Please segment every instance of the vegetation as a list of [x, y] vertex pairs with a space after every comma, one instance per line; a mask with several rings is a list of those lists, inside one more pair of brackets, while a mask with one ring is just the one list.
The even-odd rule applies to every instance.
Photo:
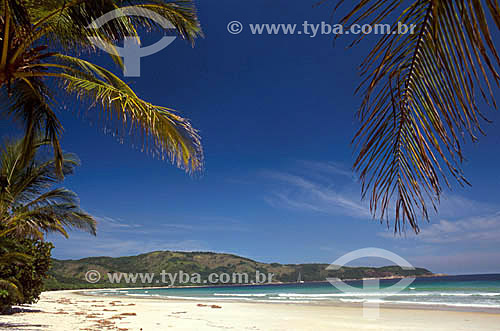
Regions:
[[0, 312], [4, 311], [12, 305], [23, 304], [30, 304], [37, 301], [41, 292], [44, 288], [44, 283], [47, 277], [51, 259], [51, 251], [53, 247], [51, 243], [38, 240], [28, 239], [16, 240], [10, 239], [11, 243], [10, 251], [15, 251], [17, 256], [21, 254], [25, 256], [21, 261], [15, 262], [12, 253], [5, 253], [1, 255], [4, 264], [0, 262], [0, 277], [3, 281], [0, 284]]
[[[201, 32], [192, 1], [140, 1], [104, 0], [98, 1], [66, 0], [0, 0], [0, 95], [2, 102], [1, 112], [24, 125], [24, 139], [14, 142], [7, 142], [0, 152], [0, 305], [2, 310], [14, 304], [35, 302], [40, 293], [42, 280], [46, 277], [49, 264], [51, 245], [44, 242], [45, 235], [51, 231], [67, 236], [69, 228], [83, 230], [95, 235], [97, 222], [80, 208], [76, 194], [61, 187], [51, 188], [72, 172], [78, 163], [76, 156], [63, 153], [60, 143], [63, 127], [57, 116], [56, 101], [64, 101], [71, 95], [89, 102], [90, 108], [97, 108], [102, 112], [99, 117], [112, 124], [118, 122], [124, 133], [138, 133], [145, 149], [168, 159], [189, 172], [202, 169], [203, 154], [199, 135], [187, 120], [168, 108], [154, 105], [139, 98], [129, 86], [110, 71], [78, 56], [84, 53], [96, 52], [97, 48], [90, 40], [111, 44], [127, 36], [138, 37], [137, 29], [165, 29], [152, 20], [142, 17], [121, 16], [100, 27], [89, 27], [94, 20], [113, 10], [119, 10], [131, 5], [152, 11], [168, 19], [174, 26], [181, 37], [192, 42]], [[49, 143], [55, 157], [41, 157], [41, 149], [46, 150]], [[123, 69], [122, 59], [114, 53], [111, 57], [119, 67]]]
[[[139, 98], [128, 85], [107, 69], [72, 55], [93, 52], [97, 50], [88, 38], [105, 43], [109, 43], [127, 36], [138, 37], [137, 28], [164, 29], [155, 22], [143, 17], [119, 17], [99, 28], [86, 28], [96, 19], [110, 11], [132, 5], [155, 12], [167, 18], [175, 27], [180, 36], [192, 42], [201, 33], [192, 1], [141, 1], [103, 0], [97, 1], [75, 0], [68, 1], [64, 0], [1, 0], [0, 5], [0, 92], [6, 104], [1, 111], [19, 120], [25, 126], [24, 153], [26, 157], [36, 138], [41, 134], [51, 142], [54, 152], [56, 169], [59, 176], [63, 175], [63, 155], [60, 142], [63, 127], [57, 117], [55, 109], [56, 100], [61, 101], [71, 94], [88, 101], [90, 106], [98, 107], [102, 112], [99, 117], [113, 124], [118, 120], [127, 134], [138, 133], [145, 148], [163, 157], [167, 156], [173, 162], [189, 171], [199, 170], [202, 165], [203, 155], [199, 136], [188, 120], [184, 119], [169, 108], [154, 105]], [[123, 66], [121, 59], [117, 56], [111, 56], [119, 66]]]
[[[51, 244], [43, 242], [45, 235], [50, 232], [59, 233], [68, 237], [68, 229], [80, 229], [95, 235], [96, 231], [96, 221], [88, 214], [79, 208], [79, 202], [76, 194], [62, 187], [51, 188], [62, 181], [57, 175], [56, 162], [53, 158], [44, 157], [43, 148], [48, 142], [34, 141], [26, 157], [22, 139], [14, 142], [6, 142], [0, 151], [0, 294], [2, 309], [13, 304], [30, 303], [37, 299], [42, 290], [41, 281], [46, 278], [50, 259]], [[74, 155], [63, 153], [61, 166], [64, 175], [72, 174], [78, 163]], [[26, 159], [25, 163], [19, 162], [24, 156]]]
[[[188, 172], [200, 170], [204, 161], [200, 137], [189, 121], [168, 108], [154, 105], [139, 98], [129, 86], [110, 71], [79, 56], [98, 51], [89, 38], [111, 44], [127, 36], [138, 36], [137, 29], [164, 29], [155, 22], [143, 17], [119, 17], [98, 28], [88, 28], [91, 22], [108, 12], [132, 5], [153, 11], [167, 18], [175, 27], [180, 36], [192, 43], [201, 31], [192, 0], [167, 1], [155, 0], [43, 0], [0, 0], [0, 94], [4, 103], [1, 112], [23, 124], [24, 139], [6, 143], [0, 153], [0, 309], [19, 303], [31, 303], [38, 299], [44, 281], [48, 289], [100, 287], [144, 286], [149, 284], [112, 284], [106, 281], [91, 285], [84, 280], [85, 273], [92, 269], [104, 274], [113, 272], [142, 273], [178, 272], [197, 273], [205, 278], [212, 273], [274, 273], [276, 281], [293, 282], [300, 276], [304, 281], [322, 281], [329, 277], [356, 279], [367, 277], [422, 276], [432, 275], [427, 269], [405, 271], [398, 267], [358, 268], [344, 267], [337, 271], [326, 271], [327, 264], [282, 265], [277, 263], [267, 264], [228, 254], [203, 253], [157, 252], [122, 258], [97, 257], [73, 261], [52, 260], [51, 278], [45, 281], [50, 262], [51, 243], [43, 242], [47, 233], [53, 232], [68, 236], [68, 229], [83, 230], [95, 235], [96, 221], [80, 208], [76, 194], [58, 186], [64, 177], [72, 173], [79, 161], [72, 155], [63, 153], [60, 143], [63, 127], [57, 116], [56, 101], [66, 100], [69, 95], [88, 101], [89, 107], [100, 111], [99, 118], [141, 138], [144, 149], [171, 161]], [[373, 25], [393, 16], [396, 24], [416, 25], [417, 34], [389, 34], [382, 37], [362, 65], [364, 97], [359, 112], [361, 126], [353, 139], [359, 151], [354, 167], [359, 172], [363, 187], [363, 196], [369, 195], [372, 215], [388, 222], [394, 217], [396, 231], [401, 231], [407, 223], [418, 233], [420, 216], [429, 219], [428, 204], [436, 209], [445, 184], [451, 175], [461, 184], [468, 184], [461, 170], [463, 155], [461, 147], [465, 134], [474, 142], [481, 131], [480, 102], [496, 107], [493, 83], [500, 86], [500, 60], [490, 30], [500, 30], [500, 8], [497, 0], [416, 0], [412, 1], [362, 0], [342, 20], [343, 24], [367, 22]], [[124, 68], [119, 55], [110, 54], [118, 67]], [[52, 147], [53, 157], [43, 157], [48, 145]], [[388, 210], [393, 204], [396, 208], [393, 216]]]
[[6, 237], [5, 231], [2, 230], [0, 237], [0, 313], [5, 312], [12, 304], [23, 301], [22, 287], [17, 278], [13, 276], [11, 272], [3, 273], [2, 271], [8, 268], [13, 268], [19, 265], [25, 265], [32, 261], [32, 257], [17, 251], [16, 250], [16, 246], [12, 239]]
[[[498, 71], [500, 59], [490, 31], [500, 31], [500, 7], [497, 0], [423, 0], [403, 1], [381, 0], [359, 0], [340, 22], [344, 24], [384, 23], [393, 18], [392, 31], [396, 31], [398, 22], [416, 25], [415, 34], [390, 34], [382, 36], [361, 66], [364, 79], [358, 90], [363, 90], [363, 100], [358, 114], [362, 125], [353, 139], [359, 153], [353, 167], [360, 173], [363, 196], [369, 195], [371, 210], [374, 216], [386, 221], [395, 220], [395, 231], [401, 231], [407, 223], [418, 233], [419, 229], [418, 218], [429, 219], [428, 204], [436, 210], [442, 191], [442, 181], [449, 185], [448, 177], [455, 177], [461, 185], [468, 184], [462, 173], [461, 164], [464, 158], [461, 146], [466, 137], [475, 142], [481, 132], [481, 119], [486, 119], [479, 109], [481, 101], [496, 108], [494, 87], [493, 83], [499, 86], [500, 77]], [[389, 213], [390, 206], [395, 206], [395, 213]]]
[[[47, 232], [55, 232], [68, 237], [67, 230], [73, 228], [83, 230], [95, 235], [96, 231], [96, 221], [88, 214], [79, 208], [79, 202], [75, 193], [61, 187], [51, 188], [62, 181], [56, 174], [56, 161], [50, 158], [44, 158], [42, 147], [47, 143], [35, 141], [26, 157], [22, 139], [14, 142], [7, 142], [0, 150], [0, 177], [3, 183], [0, 193], [0, 216], [1, 224], [7, 233], [22, 238], [29, 237], [42, 240]], [[78, 161], [73, 154], [63, 154], [61, 163], [63, 174], [68, 175], [73, 173]], [[25, 165], [18, 161], [23, 157], [27, 158]]]
[[[135, 283], [110, 283], [106, 276], [107, 273], [153, 273], [158, 276], [163, 271], [173, 274], [181, 272], [190, 274], [197, 273], [201, 275], [201, 279], [207, 279], [211, 273], [248, 273], [249, 277], [257, 271], [264, 273], [274, 273], [273, 281], [282, 282], [297, 282], [300, 273], [302, 281], [325, 281], [327, 277], [335, 277], [343, 279], [361, 279], [365, 277], [391, 277], [416, 275], [421, 276], [428, 276], [433, 274], [429, 271], [420, 267], [413, 271], [406, 271], [396, 266], [378, 268], [364, 267], [343, 267], [337, 271], [326, 271], [327, 264], [284, 264], [274, 263], [270, 264], [258, 262], [234, 255], [204, 252], [182, 252], [158, 251], [136, 256], [114, 258], [108, 257], [94, 257], [77, 260], [53, 260], [49, 278], [46, 283], [47, 289], [64, 289], [126, 287], [137, 287], [158, 286], [158, 284], [144, 284], [139, 280]], [[90, 270], [97, 270], [101, 275], [101, 280], [93, 285], [85, 281], [85, 273]], [[197, 285], [184, 283], [179, 285]]]

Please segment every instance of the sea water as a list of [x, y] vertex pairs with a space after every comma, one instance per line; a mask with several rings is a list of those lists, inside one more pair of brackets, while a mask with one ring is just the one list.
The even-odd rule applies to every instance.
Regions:
[[[485, 275], [469, 275], [416, 278], [410, 285], [396, 293], [387, 294], [372, 288], [363, 290], [363, 281], [351, 281], [345, 282], [359, 290], [343, 292], [328, 282], [256, 285], [177, 288], [99, 290], [94, 293], [101, 295], [124, 295], [146, 297], [159, 297], [175, 299], [209, 300], [220, 301], [224, 300], [287, 303], [354, 303], [375, 302], [400, 305], [439, 306], [471, 308], [479, 309], [484, 308], [500, 309], [500, 274], [489, 274]], [[399, 279], [384, 279], [379, 281], [379, 289], [386, 289], [398, 283]]]

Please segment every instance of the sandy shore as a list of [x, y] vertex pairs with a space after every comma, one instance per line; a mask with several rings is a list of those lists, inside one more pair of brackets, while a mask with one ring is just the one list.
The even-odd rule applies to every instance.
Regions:
[[37, 304], [23, 308], [28, 311], [0, 317], [0, 330], [38, 330], [42, 331], [105, 330], [137, 331], [186, 330], [321, 330], [454, 330], [499, 330], [500, 314], [428, 310], [394, 309], [381, 309], [379, 318], [375, 320], [363, 318], [362, 309], [357, 307], [317, 306], [290, 304], [243, 303], [229, 302], [203, 302], [199, 301], [139, 299], [129, 297], [119, 298], [84, 296], [73, 291], [44, 292]]

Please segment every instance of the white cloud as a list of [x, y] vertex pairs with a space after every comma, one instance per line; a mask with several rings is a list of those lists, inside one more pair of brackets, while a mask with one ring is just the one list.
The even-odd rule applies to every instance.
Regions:
[[176, 223], [166, 223], [158, 224], [162, 227], [173, 229], [181, 231], [198, 232], [211, 232], [215, 231], [220, 232], [220, 231], [231, 232], [246, 232], [251, 230], [239, 223], [232, 222], [224, 223], [220, 223], [210, 222], [206, 224], [198, 224]]
[[500, 212], [490, 215], [465, 218], [455, 221], [442, 220], [423, 229], [418, 238], [425, 242], [432, 243], [442, 243], [472, 241], [493, 241], [500, 242]]
[[388, 232], [382, 232], [378, 234], [380, 237], [396, 239], [412, 239], [426, 243], [435, 244], [443, 244], [459, 242], [463, 244], [477, 242], [483, 243], [500, 242], [500, 212], [481, 216], [467, 217], [456, 220], [449, 220], [443, 219], [425, 226], [417, 236], [413, 232], [406, 233], [404, 237], [398, 236]]
[[[440, 218], [460, 218], [477, 215], [481, 215], [493, 213], [498, 209], [496, 207], [489, 204], [474, 200], [469, 199], [455, 194], [444, 194], [441, 199], [441, 202], [438, 206], [438, 214]], [[431, 213], [431, 219], [436, 216], [432, 217]]]
[[334, 215], [346, 215], [358, 218], [369, 218], [370, 214], [368, 208], [359, 201], [352, 193], [344, 191], [340, 189], [334, 189], [332, 185], [326, 185], [321, 181], [314, 180], [305, 176], [301, 176], [289, 173], [279, 172], [271, 172], [267, 171], [262, 174], [275, 181], [277, 188], [264, 198], [268, 203], [275, 207], [283, 207], [308, 211], [319, 212]]
[[137, 224], [131, 224], [127, 223], [122, 220], [109, 217], [105, 216], [97, 216], [95, 218], [97, 222], [98, 228], [107, 229], [134, 229], [142, 227], [141, 225]]
[[302, 165], [310, 170], [322, 172], [331, 175], [339, 175], [353, 179], [354, 175], [353, 171], [341, 164], [337, 162], [330, 161], [330, 162], [306, 161], [299, 161]]
[[161, 250], [196, 251], [210, 250], [208, 246], [204, 241], [191, 239], [193, 233], [218, 231], [237, 232], [250, 231], [242, 223], [233, 219], [207, 216], [197, 218], [203, 224], [197, 224], [185, 222], [173, 223], [165, 223], [157, 222], [151, 226], [141, 225], [115, 218], [104, 216], [96, 217], [98, 224], [97, 237], [77, 231], [71, 231], [69, 240], [57, 235], [49, 235], [48, 240], [54, 242], [56, 247], [53, 251], [54, 258], [80, 258], [92, 256], [114, 256], [134, 255]]
[[[333, 162], [300, 161], [300, 167], [288, 172], [279, 172], [267, 171], [262, 174], [271, 180], [270, 184], [274, 186], [265, 197], [265, 201], [277, 208], [287, 208], [331, 215], [342, 215], [362, 219], [372, 219], [367, 203], [360, 200], [359, 185], [354, 181], [345, 180], [347, 176], [352, 178], [351, 172], [341, 165]], [[499, 207], [493, 205], [454, 194], [443, 194], [436, 214], [430, 213], [430, 224], [421, 221], [421, 232], [417, 237], [410, 229], [402, 236], [394, 236], [392, 229], [386, 232], [378, 233], [380, 237], [391, 238], [414, 239], [422, 243], [433, 244], [450, 243], [463, 241], [476, 242], [500, 242], [500, 213], [496, 213]]]

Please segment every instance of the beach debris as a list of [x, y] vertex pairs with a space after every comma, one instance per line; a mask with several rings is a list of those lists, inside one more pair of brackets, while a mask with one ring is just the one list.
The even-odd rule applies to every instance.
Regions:
[[134, 306], [137, 304], [133, 303], [125, 304], [121, 304], [120, 305], [121, 301], [113, 301], [109, 303], [111, 305], [115, 307], [124, 306]]
[[100, 315], [102, 314], [92, 313], [91, 314], [87, 314], [86, 317], [87, 318], [100, 318], [99, 314]]
[[211, 305], [201, 304], [197, 304], [198, 307], [210, 307], [214, 309], [221, 309], [222, 307], [218, 305]]
[[110, 320], [105, 319], [101, 319], [96, 322], [100, 327], [110, 328], [115, 326], [115, 322]]

